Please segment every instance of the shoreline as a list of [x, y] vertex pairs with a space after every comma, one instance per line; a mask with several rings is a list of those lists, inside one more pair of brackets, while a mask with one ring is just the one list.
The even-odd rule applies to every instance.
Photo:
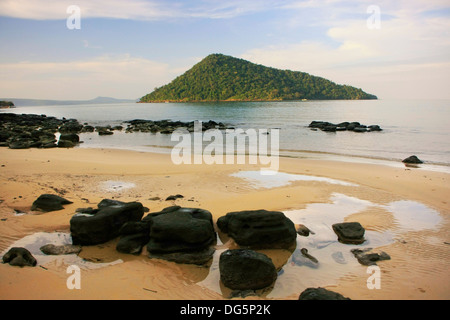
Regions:
[[[449, 283], [446, 270], [450, 263], [448, 252], [450, 214], [447, 198], [450, 191], [450, 174], [413, 168], [399, 168], [374, 164], [280, 157], [280, 173], [335, 179], [355, 185], [341, 185], [317, 181], [289, 181], [283, 186], [264, 188], [230, 175], [235, 172], [260, 170], [258, 165], [173, 165], [168, 154], [109, 149], [76, 148], [72, 149], [50, 149], [2, 150], [0, 174], [1, 201], [0, 206], [0, 251], [3, 252], [16, 241], [38, 232], [68, 232], [70, 219], [76, 208], [94, 206], [104, 198], [112, 198], [123, 201], [141, 201], [152, 213], [172, 205], [203, 208], [212, 212], [214, 221], [231, 211], [258, 209], [277, 210], [294, 214], [304, 214], [318, 206], [330, 214], [347, 209], [344, 219], [358, 219], [373, 239], [383, 239], [383, 245], [375, 249], [388, 252], [393, 260], [378, 263], [382, 273], [382, 290], [369, 290], [366, 286], [367, 275], [365, 267], [350, 259], [345, 265], [337, 265], [327, 260], [328, 252], [309, 244], [309, 238], [297, 237], [297, 248], [310, 245], [310, 253], [318, 256], [323, 263], [318, 270], [293, 264], [291, 253], [274, 250], [264, 250], [284, 273], [279, 276], [274, 288], [259, 299], [295, 299], [309, 285], [323, 286], [354, 299], [450, 299], [450, 291], [441, 282]], [[19, 268], [0, 263], [0, 299], [158, 299], [169, 300], [190, 299], [209, 300], [226, 299], [230, 292], [218, 283], [216, 259], [209, 269], [188, 265], [180, 265], [146, 257], [144, 253], [139, 256], [120, 254], [115, 249], [115, 239], [103, 245], [84, 247], [79, 256], [85, 259], [99, 259], [104, 262], [124, 261], [107, 267], [83, 270], [82, 290], [69, 290], [66, 286], [67, 275], [64, 262], [49, 262], [42, 268]], [[407, 202], [434, 210], [441, 219], [438, 225], [428, 228], [416, 229], [404, 224], [389, 211], [393, 205]], [[63, 210], [43, 214], [30, 211], [32, 202], [42, 193], [59, 194], [74, 202]], [[218, 233], [217, 253], [233, 245], [225, 235]], [[182, 194], [185, 198], [174, 201], [164, 201], [171, 194]], [[24, 211], [23, 215], [15, 214], [14, 209]], [[367, 205], [353, 212], [361, 204]], [[148, 200], [156, 196], [161, 200]], [[346, 195], [341, 200], [337, 195]]]

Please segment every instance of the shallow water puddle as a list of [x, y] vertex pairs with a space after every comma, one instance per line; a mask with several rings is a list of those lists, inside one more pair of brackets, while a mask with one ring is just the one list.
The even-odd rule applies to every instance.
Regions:
[[[339, 279], [352, 274], [356, 270], [367, 267], [361, 265], [350, 251], [355, 248], [373, 248], [375, 252], [380, 251], [375, 248], [389, 245], [395, 241], [395, 237], [403, 232], [437, 228], [442, 218], [438, 212], [420, 203], [413, 201], [396, 201], [383, 205], [338, 193], [333, 193], [330, 198], [330, 203], [311, 203], [305, 209], [286, 211], [285, 215], [296, 224], [303, 224], [315, 233], [305, 237], [298, 235], [296, 248], [292, 254], [284, 250], [261, 250], [282, 266], [274, 286], [267, 295], [268, 298], [283, 298], [294, 294], [298, 294], [308, 287], [314, 287], [336, 285]], [[372, 215], [378, 212], [392, 219], [379, 220], [387, 225], [377, 231], [366, 229], [365, 236], [366, 241], [360, 245], [345, 244], [338, 242], [337, 237], [332, 228], [332, 224], [344, 221], [353, 214], [361, 214]], [[220, 254], [227, 249], [216, 250], [208, 276], [198, 284], [223, 294], [220, 285], [220, 275], [218, 269]], [[317, 264], [304, 256], [301, 252], [301, 248], [306, 248], [309, 254], [318, 260]], [[383, 262], [379, 262], [381, 268]], [[389, 223], [393, 220], [394, 224]]]
[[314, 176], [307, 175], [293, 174], [281, 172], [271, 171], [267, 170], [263, 175], [261, 171], [242, 171], [235, 173], [231, 174], [231, 176], [240, 178], [248, 181], [253, 187], [258, 188], [272, 188], [285, 186], [295, 181], [310, 181], [321, 182], [346, 186], [357, 186], [359, 185], [339, 180], [329, 178]]
[[61, 245], [72, 244], [70, 233], [61, 233], [57, 232], [53, 233], [41, 232], [37, 232], [20, 239], [15, 242], [9, 247], [1, 253], [2, 257], [11, 247], [23, 247], [30, 251], [37, 261], [37, 265], [44, 265], [53, 262], [57, 262], [58, 264], [75, 265], [83, 269], [96, 269], [124, 262], [120, 259], [107, 263], [98, 263], [87, 261], [75, 254], [59, 255], [47, 255], [40, 251], [41, 247], [47, 244]]
[[101, 183], [101, 188], [106, 191], [109, 192], [113, 192], [122, 191], [128, 189], [134, 188], [136, 186], [134, 183], [121, 181], [115, 181], [109, 180]]

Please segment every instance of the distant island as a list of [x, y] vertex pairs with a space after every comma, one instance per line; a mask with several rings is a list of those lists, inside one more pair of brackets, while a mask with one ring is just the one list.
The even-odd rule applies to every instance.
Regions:
[[142, 97], [139, 102], [143, 103], [158, 102], [197, 102], [220, 101], [272, 101], [295, 100], [339, 100], [378, 99], [375, 95], [369, 94], [358, 88], [346, 85], [340, 85], [326, 79], [303, 72], [277, 69], [260, 65], [241, 59], [221, 54], [211, 54], [195, 65], [189, 70], [169, 83]]
[[12, 104], [19, 107], [24, 106], [40, 106], [63, 105], [70, 105], [93, 104], [98, 104], [121, 103], [135, 103], [137, 100], [123, 99], [118, 99], [107, 97], [99, 97], [89, 100], [51, 100], [35, 99], [31, 99], [9, 98], [4, 100], [11, 100], [15, 102]]
[[7, 108], [14, 108], [15, 106], [13, 102], [11, 101], [0, 100], [0, 108], [4, 109]]

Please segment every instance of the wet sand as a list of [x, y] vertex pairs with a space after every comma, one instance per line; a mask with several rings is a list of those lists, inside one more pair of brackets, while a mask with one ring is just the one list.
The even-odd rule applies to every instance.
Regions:
[[[249, 299], [296, 299], [306, 287], [325, 287], [353, 299], [450, 299], [450, 277], [447, 270], [450, 265], [450, 220], [448, 198], [450, 191], [450, 174], [409, 168], [319, 160], [280, 158], [281, 185], [268, 181], [257, 181], [259, 177], [248, 173], [259, 169], [258, 165], [173, 165], [169, 155], [119, 150], [93, 149], [9, 150], [2, 147], [0, 161], [0, 251], [2, 255], [11, 246], [29, 236], [32, 242], [42, 235], [59, 233], [64, 240], [69, 234], [69, 221], [77, 208], [95, 206], [104, 198], [141, 202], [153, 213], [173, 204], [210, 210], [215, 220], [231, 211], [261, 209], [282, 211], [297, 224], [304, 224], [316, 233], [308, 237], [298, 236], [295, 251], [281, 250], [263, 250], [281, 271], [274, 286]], [[48, 258], [37, 256], [38, 266], [20, 268], [0, 263], [0, 299], [227, 299], [231, 292], [219, 282], [218, 259], [221, 252], [237, 246], [219, 231], [214, 259], [209, 267], [177, 264], [147, 257], [145, 250], [138, 256], [122, 254], [115, 250], [116, 239], [98, 246], [84, 247], [79, 256]], [[360, 265], [349, 251], [357, 246], [340, 244], [329, 231], [335, 221], [359, 221], [366, 230], [366, 242], [360, 247], [373, 247], [375, 252], [385, 251], [392, 259], [379, 262], [381, 288], [369, 290], [367, 286], [367, 267]], [[48, 213], [31, 212], [31, 203], [42, 193], [58, 194], [73, 202], [62, 210]], [[66, 283], [69, 275], [66, 270], [70, 264], [79, 264], [81, 269], [81, 289], [68, 290]], [[300, 248], [307, 248], [310, 254], [319, 260], [318, 266], [298, 258]], [[165, 201], [166, 196], [182, 193], [184, 198], [173, 201]]]

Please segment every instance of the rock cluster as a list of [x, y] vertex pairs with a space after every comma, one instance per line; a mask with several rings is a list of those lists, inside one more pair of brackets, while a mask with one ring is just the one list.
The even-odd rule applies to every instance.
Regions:
[[[126, 121], [129, 124], [125, 130], [127, 132], [148, 132], [155, 133], [170, 134], [174, 131], [179, 128], [185, 128], [190, 132], [194, 132], [195, 121], [185, 122], [179, 121], [163, 120], [155, 121], [151, 120], [135, 119], [136, 120]], [[202, 122], [202, 132], [210, 129], [218, 129], [223, 130], [229, 128], [221, 122], [216, 122], [212, 120], [206, 122]]]
[[367, 132], [382, 131], [379, 125], [364, 125], [358, 122], [342, 122], [337, 124], [323, 121], [312, 121], [308, 127], [314, 130], [319, 129], [326, 132], [346, 131], [361, 132]]
[[[43, 115], [6, 113], [0, 113], [0, 146], [7, 147], [11, 149], [46, 148], [52, 148], [56, 147], [65, 148], [71, 148], [77, 145], [80, 141], [78, 134], [96, 132], [102, 136], [114, 134], [114, 131], [122, 131], [125, 126], [119, 125], [115, 125], [93, 126], [86, 123], [82, 124], [75, 119], [58, 119], [54, 117]], [[126, 133], [137, 132], [146, 132], [166, 134], [170, 134], [178, 128], [184, 128], [190, 132], [194, 132], [195, 121], [188, 122], [165, 120], [158, 121], [137, 119], [123, 122], [128, 124], [125, 130]], [[225, 124], [211, 120], [207, 122], [202, 122], [202, 131], [210, 129], [218, 129], [222, 130], [228, 128]], [[56, 133], [60, 133], [59, 139], [56, 138]]]

